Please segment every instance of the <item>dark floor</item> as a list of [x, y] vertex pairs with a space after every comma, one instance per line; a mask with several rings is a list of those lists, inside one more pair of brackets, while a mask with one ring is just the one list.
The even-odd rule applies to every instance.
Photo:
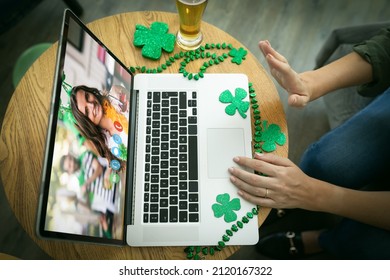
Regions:
[[[259, 39], [269, 39], [275, 48], [287, 57], [291, 65], [299, 72], [313, 68], [316, 55], [331, 31], [336, 28], [354, 25], [359, 25], [390, 20], [390, 6], [387, 0], [292, 0], [214, 0], [209, 2], [204, 20], [231, 34], [241, 42], [265, 65], [257, 45]], [[20, 54], [31, 45], [42, 42], [54, 42], [58, 39], [62, 16], [66, 1], [50, 0], [43, 0], [35, 7], [30, 9], [23, 18], [7, 31], [0, 35], [0, 57], [2, 64], [0, 70], [2, 81], [0, 85], [0, 126], [4, 117], [8, 103], [14, 90], [11, 82], [13, 65]], [[312, 103], [302, 110], [292, 109], [287, 106], [286, 94], [277, 86], [286, 112], [289, 132], [289, 156], [296, 164], [307, 146], [329, 130], [325, 109], [321, 99]], [[2, 185], [0, 191], [0, 252], [7, 253], [23, 259], [44, 259], [49, 257], [35, 245], [19, 224], [9, 206]], [[78, 0], [84, 9], [81, 19], [86, 23], [110, 15], [125, 12], [141, 10], [159, 10], [175, 12], [174, 1], [149, 0], [140, 1]], [[319, 228], [330, 223], [334, 219], [323, 214], [297, 211], [260, 230], [261, 237], [277, 230]], [[245, 259], [267, 259], [267, 257], [258, 254], [253, 246], [246, 246], [232, 258]], [[330, 257], [323, 254], [310, 257], [319, 259]], [[12, 0], [7, 2], [17, 2]]]

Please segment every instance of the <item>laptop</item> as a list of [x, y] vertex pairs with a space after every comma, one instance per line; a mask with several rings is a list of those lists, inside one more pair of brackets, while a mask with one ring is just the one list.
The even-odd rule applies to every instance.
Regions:
[[[248, 90], [248, 78], [242, 74], [206, 74], [198, 81], [186, 79], [182, 74], [134, 74], [69, 10], [65, 10], [61, 36], [59, 41], [55, 77], [42, 174], [37, 221], [37, 234], [43, 238], [109, 244], [137, 246], [166, 246], [217, 245], [224, 235], [256, 206], [238, 197], [237, 190], [229, 180], [228, 168], [234, 166], [233, 157], [239, 155], [251, 157], [251, 120], [249, 110], [244, 114], [228, 115], [225, 110], [229, 104], [219, 101], [222, 94], [234, 96], [237, 90]], [[227, 245], [240, 245], [255, 244], [258, 240], [258, 220], [254, 218], [231, 237]], [[241, 102], [249, 102], [247, 93]]]

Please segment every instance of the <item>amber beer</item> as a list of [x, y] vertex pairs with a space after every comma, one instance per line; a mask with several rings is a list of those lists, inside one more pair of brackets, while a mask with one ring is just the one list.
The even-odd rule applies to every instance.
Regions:
[[205, 9], [207, 5], [208, 0], [176, 0], [176, 4], [178, 12], [180, 19], [180, 28], [177, 35], [177, 42], [179, 46], [185, 49], [195, 49], [200, 46], [203, 38], [202, 34], [200, 30], [202, 17]]

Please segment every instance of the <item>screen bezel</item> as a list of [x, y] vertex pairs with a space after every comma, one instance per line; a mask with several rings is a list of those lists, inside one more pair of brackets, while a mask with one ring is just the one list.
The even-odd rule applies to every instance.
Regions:
[[[64, 12], [63, 24], [58, 45], [57, 57], [53, 89], [53, 93], [49, 118], [44, 159], [43, 163], [41, 181], [41, 190], [39, 198], [39, 204], [37, 214], [37, 224], [36, 229], [38, 237], [72, 241], [89, 242], [101, 244], [124, 245], [126, 237], [126, 225], [129, 223], [132, 207], [127, 203], [132, 201], [132, 186], [133, 182], [132, 170], [134, 163], [134, 140], [135, 136], [134, 132], [135, 122], [134, 118], [135, 112], [135, 96], [132, 92], [134, 80], [134, 76], [128, 68], [91, 32], [71, 10], [67, 9]], [[51, 170], [53, 162], [53, 155], [60, 102], [60, 98], [62, 83], [62, 72], [64, 68], [65, 57], [69, 25], [71, 19], [86, 33], [96, 42], [122, 67], [124, 68], [131, 77], [130, 92], [129, 133], [128, 141], [127, 145], [128, 149], [128, 154], [126, 178], [126, 186], [124, 186], [125, 194], [124, 219], [122, 239], [112, 239], [101, 237], [96, 237], [60, 232], [50, 231], [45, 229], [45, 223], [49, 194]]]

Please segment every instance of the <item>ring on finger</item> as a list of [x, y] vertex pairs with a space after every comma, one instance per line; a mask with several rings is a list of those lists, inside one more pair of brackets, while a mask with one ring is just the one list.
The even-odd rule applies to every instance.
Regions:
[[265, 189], [265, 194], [264, 198], [267, 199], [268, 197], [268, 188]]

